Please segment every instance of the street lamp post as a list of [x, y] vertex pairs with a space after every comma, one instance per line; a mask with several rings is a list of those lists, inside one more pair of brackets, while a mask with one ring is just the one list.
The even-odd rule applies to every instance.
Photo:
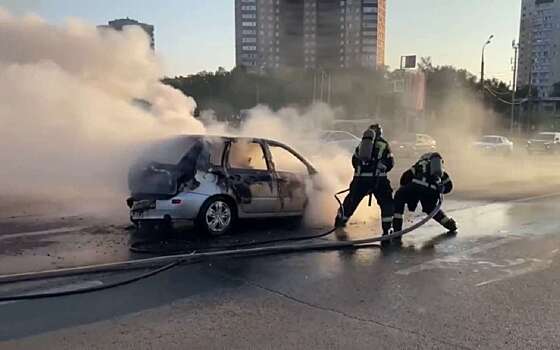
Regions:
[[513, 51], [514, 49], [513, 67], [512, 90], [511, 114], [510, 127], [510, 133], [513, 134], [514, 125], [515, 111], [515, 102], [517, 86], [517, 64], [519, 45], [515, 40], [513, 40], [512, 45]]
[[484, 72], [485, 66], [484, 55], [486, 46], [488, 46], [491, 42], [491, 41], [494, 37], [494, 35], [490, 35], [486, 42], [484, 44], [482, 48], [481, 67], [481, 80], [480, 85], [481, 83], [481, 90], [484, 97]]

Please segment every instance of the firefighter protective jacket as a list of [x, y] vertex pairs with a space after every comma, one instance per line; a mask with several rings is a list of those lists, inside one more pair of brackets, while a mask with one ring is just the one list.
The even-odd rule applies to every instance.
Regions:
[[355, 176], [362, 177], [372, 177], [377, 176], [382, 177], [386, 177], [388, 172], [391, 171], [394, 166], [394, 158], [388, 142], [383, 137], [376, 137], [372, 154], [372, 158], [370, 161], [363, 163], [358, 157], [359, 151], [359, 147], [356, 148], [352, 158], [352, 164], [355, 170]]
[[430, 160], [421, 159], [402, 175], [400, 181], [400, 186], [405, 186], [412, 183], [421, 186], [432, 189], [436, 191], [441, 187], [442, 193], [447, 194], [451, 192], [453, 188], [453, 183], [446, 171], [441, 178], [432, 176], [430, 169]]

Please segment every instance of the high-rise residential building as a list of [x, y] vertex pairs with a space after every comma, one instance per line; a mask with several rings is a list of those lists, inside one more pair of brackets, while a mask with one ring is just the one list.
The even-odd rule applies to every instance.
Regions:
[[133, 19], [127, 18], [122, 19], [116, 19], [108, 22], [108, 25], [101, 25], [97, 28], [111, 28], [115, 30], [121, 31], [126, 26], [137, 26], [143, 29], [150, 38], [150, 46], [153, 50], [155, 48], [154, 31], [154, 26], [149, 24], [143, 23]]
[[520, 25], [518, 87], [531, 85], [541, 98], [549, 97], [553, 90], [553, 84], [560, 82], [560, 0], [522, 0], [522, 8]]
[[327, 69], [340, 69], [356, 67], [375, 68], [384, 64], [385, 30], [386, 0], [235, 0], [236, 32], [236, 64], [254, 72], [258, 72], [268, 69], [288, 68]]

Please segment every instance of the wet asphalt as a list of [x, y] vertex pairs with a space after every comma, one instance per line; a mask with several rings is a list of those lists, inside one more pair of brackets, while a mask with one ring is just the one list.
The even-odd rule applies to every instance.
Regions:
[[[374, 246], [362, 249], [215, 260], [181, 266], [137, 283], [96, 293], [50, 299], [0, 304], [0, 349], [200, 349], [217, 348], [240, 349], [252, 348], [439, 349], [560, 349], [560, 218], [560, 187], [537, 187], [508, 192], [508, 196], [484, 196], [485, 190], [452, 196], [444, 202], [446, 210], [461, 225], [457, 235], [446, 234], [436, 223], [431, 223], [404, 238], [403, 246], [384, 249]], [[39, 270], [139, 258], [143, 256], [128, 252], [131, 234], [125, 221], [82, 214], [67, 216], [56, 213], [38, 214], [0, 216], [0, 274]], [[247, 222], [232, 236], [210, 243], [191, 238], [181, 243], [188, 247], [228, 244], [321, 232], [322, 228], [293, 230], [286, 222]], [[38, 291], [53, 291], [106, 284], [143, 271], [103, 274], [0, 286], [0, 295]], [[379, 234], [376, 222], [357, 222], [346, 228], [349, 238], [362, 238]]]

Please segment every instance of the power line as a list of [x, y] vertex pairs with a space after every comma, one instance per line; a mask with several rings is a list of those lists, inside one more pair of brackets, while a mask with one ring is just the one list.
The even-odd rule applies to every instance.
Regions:
[[483, 87], [494, 97], [500, 102], [510, 105], [520, 105], [524, 103], [523, 101], [517, 102], [512, 103], [512, 102], [505, 100], [499, 96], [492, 90], [486, 86]]

